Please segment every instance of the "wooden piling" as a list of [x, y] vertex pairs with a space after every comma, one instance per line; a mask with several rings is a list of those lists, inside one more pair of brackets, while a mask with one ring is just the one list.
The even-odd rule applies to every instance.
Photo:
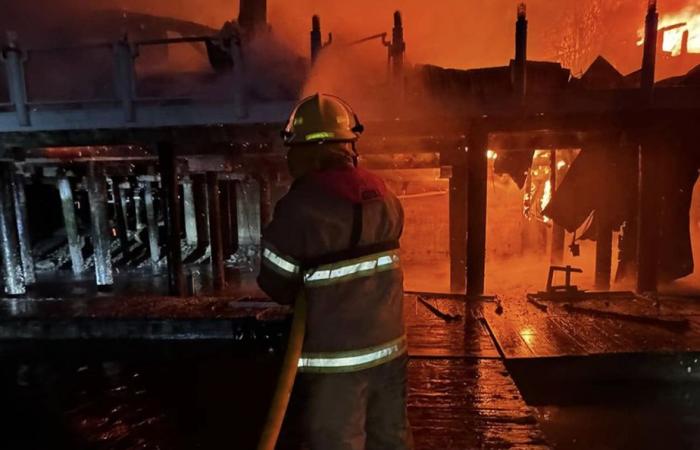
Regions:
[[488, 165], [487, 153], [488, 133], [479, 127], [471, 127], [469, 139], [467, 157], [468, 161], [467, 170], [467, 200], [468, 210], [467, 233], [467, 296], [483, 296], [485, 284], [486, 229], [487, 211], [487, 187]]
[[124, 203], [120, 186], [119, 187], [120, 179], [115, 177], [116, 178], [112, 178], [112, 190], [114, 202], [114, 217], [122, 255], [121, 264], [128, 264], [130, 257], [130, 247], [128, 233], [126, 215], [125, 217]]
[[35, 284], [36, 280], [34, 261], [32, 253], [31, 239], [29, 233], [29, 228], [24, 176], [19, 175], [15, 175], [13, 179], [13, 187], [15, 214], [16, 223], [18, 235], [22, 265], [24, 276], [25, 285], [29, 286]]
[[168, 238], [167, 247], [169, 290], [170, 295], [179, 296], [184, 296], [186, 293], [180, 240], [181, 236], [180, 209], [180, 204], [178, 196], [178, 183], [176, 159], [174, 145], [169, 142], [160, 142], [158, 146], [159, 168], [161, 175], [166, 233]]
[[62, 177], [58, 179], [57, 185], [61, 201], [64, 224], [67, 236], [72, 267], [73, 274], [81, 274], [84, 270], [84, 261], [82, 251], [82, 242], [78, 230], [74, 199], [70, 181], [67, 177]]
[[113, 285], [112, 261], [111, 256], [111, 240], [107, 214], [107, 192], [106, 179], [102, 171], [95, 162], [90, 162], [88, 166], [87, 187], [90, 207], [93, 249], [94, 253], [93, 257], [95, 269], [96, 282], [98, 289], [107, 289]]
[[3, 163], [0, 163], [0, 251], [2, 258], [2, 274], [5, 294], [13, 296], [25, 295], [26, 289], [22, 267], [15, 217], [14, 203], [11, 180], [14, 175], [14, 168], [13, 163]]
[[467, 169], [465, 164], [456, 164], [452, 166], [452, 172], [449, 182], [449, 222], [450, 244], [450, 288], [452, 292], [461, 293], [465, 293], [466, 283], [466, 278], [467, 224]]
[[225, 277], [223, 261], [223, 256], [224, 250], [222, 236], [222, 224], [220, 198], [218, 175], [216, 172], [207, 172], [206, 176], [207, 182], [207, 192], [209, 207], [209, 231], [211, 247], [212, 276], [215, 289], [222, 289], [225, 285]]

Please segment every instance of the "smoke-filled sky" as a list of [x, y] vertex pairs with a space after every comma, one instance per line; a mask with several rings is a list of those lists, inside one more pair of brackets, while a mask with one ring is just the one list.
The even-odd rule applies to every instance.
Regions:
[[[468, 67], [504, 65], [513, 53], [514, 21], [517, 1], [511, 0], [350, 0], [268, 0], [268, 20], [277, 34], [287, 42], [291, 48], [303, 55], [308, 54], [308, 38], [311, 14], [321, 15], [324, 33], [333, 31], [336, 39], [348, 40], [390, 30], [393, 10], [403, 11], [408, 46], [407, 55], [411, 61], [456, 67]], [[529, 56], [534, 59], [560, 59], [577, 72], [586, 67], [596, 55], [602, 52], [624, 72], [634, 70], [639, 56], [636, 52], [637, 31], [643, 23], [646, 0], [531, 0], [527, 2], [530, 34]], [[0, 24], [5, 28], [13, 27], [28, 33], [36, 33], [38, 29], [62, 29], [58, 24], [66, 19], [80, 17], [76, 12], [88, 8], [121, 8], [134, 11], [170, 16], [200, 22], [218, 29], [224, 21], [236, 17], [238, 8], [238, 0], [90, 0], [32, 0], [23, 2], [0, 0], [4, 14]], [[700, 0], [659, 0], [660, 13], [676, 11], [689, 4], [700, 4]], [[54, 43], [61, 36], [44, 37]], [[371, 52], [377, 45], [367, 44]]]

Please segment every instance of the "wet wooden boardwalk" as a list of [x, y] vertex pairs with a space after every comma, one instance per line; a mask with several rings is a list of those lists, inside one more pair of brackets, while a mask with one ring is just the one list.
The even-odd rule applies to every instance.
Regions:
[[549, 448], [532, 409], [527, 406], [502, 361], [495, 345], [483, 323], [472, 310], [459, 301], [440, 299], [426, 300], [442, 315], [437, 315], [413, 296], [406, 296], [405, 315], [408, 329], [409, 353], [412, 357], [409, 366], [409, 414], [417, 450], [437, 450], [523, 448]]
[[529, 302], [521, 298], [502, 299], [503, 312], [499, 314], [492, 305], [484, 305], [483, 316], [496, 340], [499, 350], [507, 360], [516, 359], [628, 354], [675, 354], [700, 352], [700, 298], [664, 297], [653, 299], [629, 296], [625, 298], [614, 297], [586, 300], [573, 298], [564, 300]]

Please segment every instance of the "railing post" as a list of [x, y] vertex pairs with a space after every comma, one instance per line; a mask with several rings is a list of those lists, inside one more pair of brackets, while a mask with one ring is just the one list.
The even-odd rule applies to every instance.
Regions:
[[29, 110], [27, 104], [27, 97], [24, 64], [26, 60], [26, 56], [17, 45], [17, 37], [15, 33], [10, 32], [8, 35], [8, 44], [3, 50], [2, 55], [2, 59], [5, 65], [6, 74], [10, 100], [14, 106], [20, 126], [30, 126]]

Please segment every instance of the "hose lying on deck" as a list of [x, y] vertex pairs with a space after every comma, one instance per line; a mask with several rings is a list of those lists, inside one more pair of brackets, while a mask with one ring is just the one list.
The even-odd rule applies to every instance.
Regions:
[[258, 450], [274, 450], [276, 445], [292, 391], [297, 372], [300, 357], [305, 334], [306, 322], [306, 297], [303, 287], [298, 294], [295, 302], [293, 318], [286, 351], [282, 365], [281, 370], [268, 414], [257, 449]]

